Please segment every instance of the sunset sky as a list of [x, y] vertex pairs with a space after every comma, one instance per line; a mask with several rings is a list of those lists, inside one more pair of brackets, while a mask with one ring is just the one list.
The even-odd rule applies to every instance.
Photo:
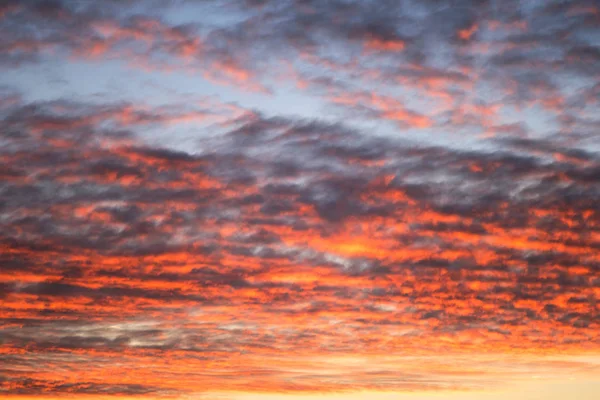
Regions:
[[588, 0], [0, 0], [0, 397], [15, 400], [197, 400], [598, 400], [600, 383], [600, 2]]

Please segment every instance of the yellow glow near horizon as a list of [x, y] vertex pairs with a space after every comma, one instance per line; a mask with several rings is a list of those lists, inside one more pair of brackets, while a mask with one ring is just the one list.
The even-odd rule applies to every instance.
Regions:
[[[177, 399], [190, 400], [327, 400], [507, 400], [562, 400], [566, 399], [587, 400], [597, 400], [600, 392], [600, 380], [585, 380], [574, 378], [568, 378], [563, 381], [557, 382], [542, 381], [530, 383], [519, 383], [507, 388], [494, 391], [483, 390], [466, 392], [462, 391], [400, 392], [389, 392], [365, 391], [342, 393], [283, 394], [271, 393], [221, 392], [199, 393], [173, 397], [162, 397], [158, 396], [144, 397], [145, 400]], [[83, 395], [70, 394], [65, 395], [39, 396], [26, 396], [10, 395], [5, 398], [24, 400], [47, 400], [70, 399], [97, 400], [130, 400], [139, 399], [139, 396]]]
[[364, 400], [455, 400], [550, 400], [568, 399], [587, 400], [597, 400], [600, 392], [600, 380], [594, 381], [573, 379], [560, 382], [539, 382], [518, 384], [504, 390], [492, 391], [479, 391], [465, 392], [461, 391], [445, 392], [424, 392], [418, 393], [396, 392], [382, 392], [364, 391], [352, 393], [305, 394], [234, 393], [224, 393], [218, 394], [213, 398], [221, 400]]

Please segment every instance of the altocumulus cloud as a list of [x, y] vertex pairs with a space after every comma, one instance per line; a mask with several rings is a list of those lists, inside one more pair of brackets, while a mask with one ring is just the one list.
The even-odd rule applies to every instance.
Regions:
[[[600, 221], [599, 84], [600, 52], [596, 43], [600, 14], [596, 1], [505, 2], [493, 1], [225, 1], [207, 2], [134, 0], [97, 2], [0, 0], [0, 66], [8, 78], [0, 78], [0, 392], [5, 395], [210, 396], [218, 391], [287, 392], [470, 390], [501, 386], [533, 373], [552, 380], [569, 375], [597, 377], [600, 322]], [[97, 75], [83, 84], [76, 70], [83, 65]]]

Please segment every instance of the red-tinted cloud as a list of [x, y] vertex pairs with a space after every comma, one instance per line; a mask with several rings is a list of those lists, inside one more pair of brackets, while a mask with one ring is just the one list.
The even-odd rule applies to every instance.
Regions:
[[[231, 390], [260, 391], [325, 391], [355, 389], [465, 389], [503, 381], [485, 359], [471, 375], [447, 365], [420, 367], [400, 378], [391, 363], [374, 374], [343, 361], [349, 355], [372, 362], [383, 354], [465, 354], [487, 352], [505, 357], [526, 352], [584, 354], [598, 349], [597, 330], [599, 222], [592, 195], [597, 189], [599, 162], [595, 154], [555, 147], [552, 142], [504, 141], [504, 153], [464, 152], [435, 147], [407, 148], [391, 140], [372, 139], [339, 126], [254, 117], [219, 140], [218, 150], [193, 155], [144, 145], [136, 140], [111, 138], [107, 147], [100, 125], [110, 119], [136, 125], [145, 118], [123, 118], [131, 112], [112, 113], [113, 106], [88, 106], [85, 119], [72, 119], [61, 109], [40, 103], [38, 117], [17, 104], [5, 115], [4, 133], [21, 126], [20, 135], [6, 135], [2, 241], [2, 360], [10, 367], [3, 372], [2, 391], [13, 394], [70, 393], [166, 395]], [[81, 140], [83, 126], [96, 127], [94, 140]], [[316, 361], [326, 369], [307, 375], [296, 370], [314, 367]], [[148, 115], [161, 116], [161, 110], [147, 110]]]

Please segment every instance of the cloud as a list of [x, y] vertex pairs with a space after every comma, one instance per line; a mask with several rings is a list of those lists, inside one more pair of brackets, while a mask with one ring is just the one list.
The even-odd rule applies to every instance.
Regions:
[[[407, 2], [403, 5], [392, 2], [298, 2], [294, 1], [249, 3], [244, 1], [229, 2], [226, 7], [233, 17], [231, 23], [207, 23], [189, 19], [176, 23], [163, 17], [167, 8], [148, 1], [138, 0], [119, 8], [112, 1], [101, 10], [93, 4], [76, 6], [70, 2], [8, 2], [3, 8], [4, 18], [0, 19], [2, 64], [15, 67], [27, 63], [39, 63], [65, 56], [101, 64], [109, 60], [119, 60], [135, 70], [199, 74], [212, 83], [230, 85], [239, 90], [276, 95], [274, 77], [287, 73], [281, 67], [292, 69], [299, 88], [318, 95], [321, 89], [310, 83], [333, 78], [345, 83], [352, 82], [356, 90], [324, 96], [323, 100], [334, 105], [359, 93], [375, 93], [383, 99], [386, 95], [378, 92], [382, 85], [400, 93], [413, 90], [428, 103], [410, 107], [395, 96], [387, 96], [385, 108], [377, 107], [374, 113], [359, 112], [364, 117], [393, 120], [402, 127], [431, 128], [439, 123], [440, 112], [456, 107], [475, 110], [482, 104], [498, 105], [498, 112], [539, 105], [554, 119], [567, 108], [576, 110], [582, 98], [579, 92], [570, 90], [564, 78], [570, 75], [592, 87], [597, 79], [594, 67], [593, 18], [597, 17], [594, 5], [583, 1], [560, 2], [525, 8], [499, 6], [491, 2]], [[486, 135], [494, 134], [490, 120], [472, 120], [470, 125], [480, 127]], [[457, 116], [450, 116], [447, 127], [464, 130], [465, 125]], [[182, 115], [181, 118], [196, 119], [198, 115]], [[135, 12], [143, 6], [147, 14]]]
[[[195, 154], [149, 146], [131, 135], [110, 134], [123, 120], [115, 105], [78, 105], [76, 119], [71, 108], [50, 103], [14, 104], [3, 122], [3, 157], [6, 162], [2, 207], [3, 283], [2, 289], [3, 353], [24, 364], [35, 354], [47, 363], [57, 354], [70, 354], [97, 363], [97, 372], [115, 371], [104, 358], [126, 353], [129, 365], [140, 367], [159, 350], [190, 366], [221, 362], [228, 373], [215, 381], [235, 387], [248, 383], [230, 358], [236, 354], [251, 365], [268, 352], [335, 354], [352, 348], [356, 354], [375, 354], [409, 348], [415, 353], [480, 348], [510, 353], [530, 348], [578, 351], [593, 345], [599, 321], [594, 312], [598, 277], [599, 217], [592, 199], [598, 197], [598, 154], [549, 140], [499, 139], [496, 152], [464, 151], [441, 147], [414, 146], [394, 140], [373, 137], [341, 125], [256, 114], [233, 123], [228, 134], [203, 141]], [[4, 380], [4, 390], [35, 394], [51, 386], [55, 391], [97, 393], [139, 393], [210, 390], [211, 384], [161, 384], [98, 380], [96, 372], [82, 372], [81, 382], [67, 382], [49, 372], [39, 379], [27, 365]], [[253, 383], [255, 389], [300, 390], [343, 389], [336, 381], [351, 379], [355, 388], [424, 388], [423, 380], [433, 372], [401, 378], [389, 371], [351, 373], [345, 379], [333, 372], [307, 376], [294, 375], [288, 367], [278, 363], [278, 370]], [[426, 387], [477, 387], [477, 382], [465, 383], [439, 376]], [[132, 327], [138, 319], [155, 325], [145, 333]], [[82, 368], [67, 359], [53, 360], [65, 368]], [[161, 109], [147, 111], [154, 121], [164, 121]], [[98, 323], [123, 324], [123, 328], [95, 328]], [[284, 384], [293, 375], [296, 386]], [[343, 322], [344, 329], [329, 328]], [[139, 122], [126, 118], [128, 126]]]
[[31, 379], [15, 380], [11, 379], [3, 380], [2, 378], [3, 388], [5, 392], [9, 390], [11, 394], [17, 394], [21, 395], [36, 394], [50, 390], [55, 393], [88, 394], [103, 394], [127, 396], [136, 395], [151, 394], [159, 391], [155, 388], [136, 384], [108, 385], [99, 383], [87, 382], [83, 382], [73, 383], [57, 381], [47, 381]]
[[[224, 391], [287, 392], [474, 390], [508, 384], [517, 374], [538, 371], [547, 380], [571, 374], [595, 377], [597, 361], [575, 357], [598, 350], [600, 249], [598, 119], [597, 48], [593, 42], [598, 12], [592, 1], [561, 1], [513, 8], [510, 2], [388, 1], [231, 1], [214, 3], [133, 1], [94, 2], [0, 1], [0, 64], [15, 77], [19, 68], [61, 66], [75, 59], [99, 70], [114, 62], [145, 78], [181, 73], [232, 86], [221, 93], [229, 99], [238, 95], [244, 106], [212, 98], [171, 101], [173, 97], [135, 101], [110, 96], [46, 100], [45, 89], [24, 93], [0, 85], [0, 365], [0, 392], [6, 395], [85, 394], [135, 396], [195, 396]], [[163, 134], [176, 143], [181, 129], [190, 130], [191, 141], [174, 149], [156, 137]]]

